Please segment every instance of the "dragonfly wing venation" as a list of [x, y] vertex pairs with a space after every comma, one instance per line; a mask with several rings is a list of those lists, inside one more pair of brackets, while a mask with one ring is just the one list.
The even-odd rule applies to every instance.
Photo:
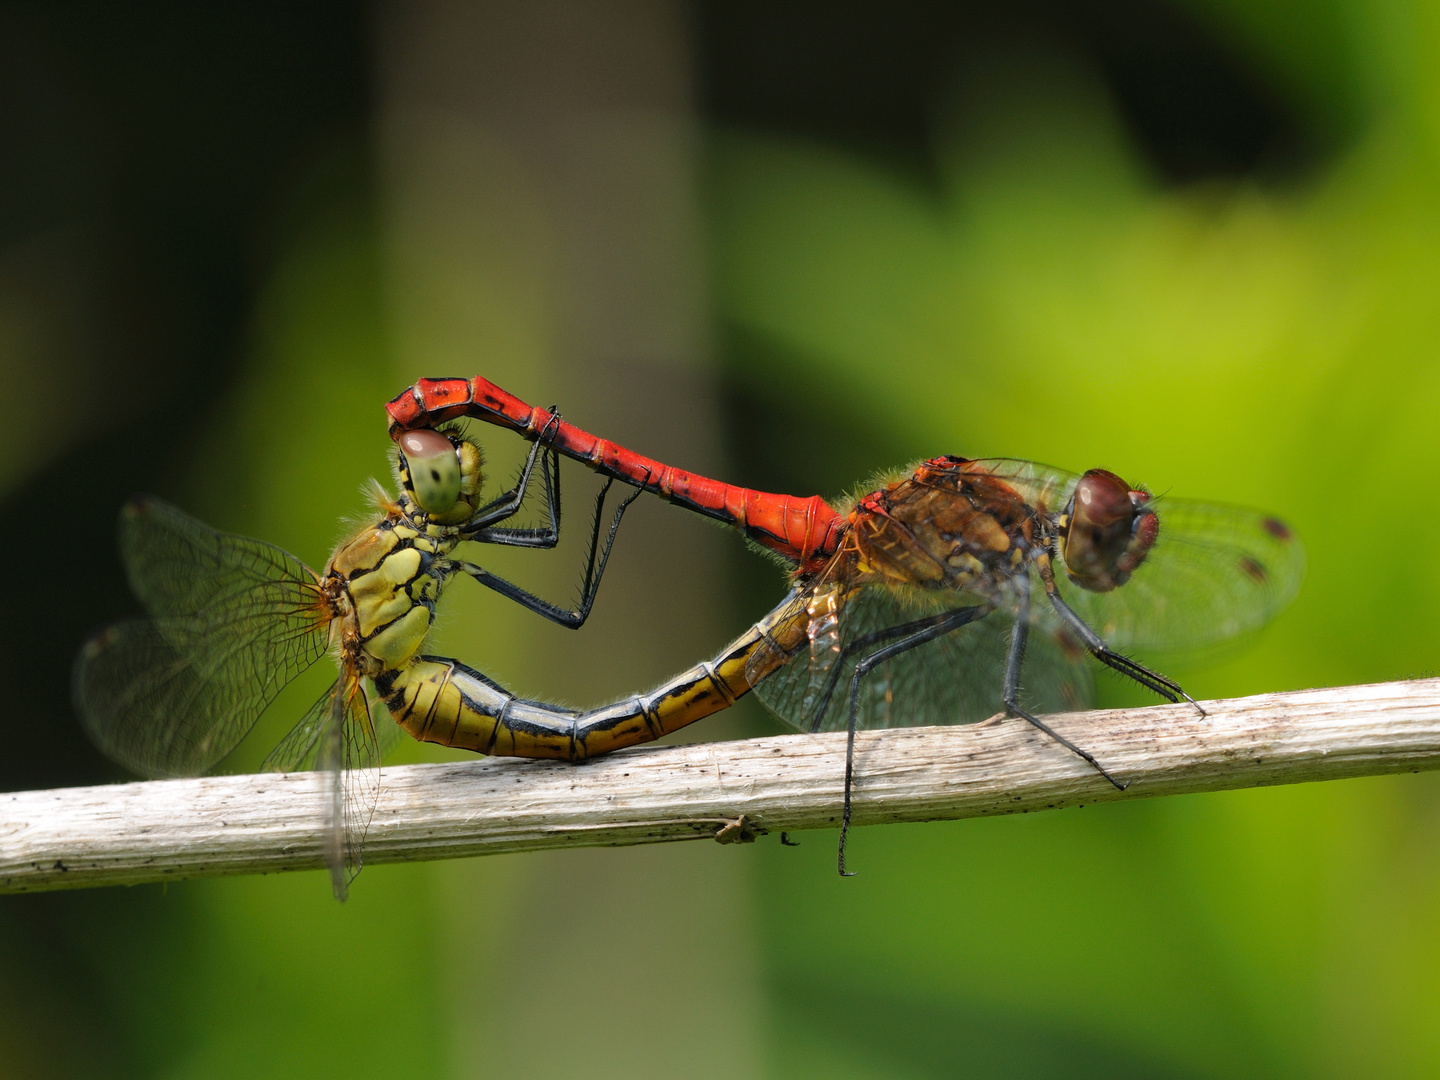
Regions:
[[331, 711], [338, 680], [307, 710], [262, 762], [260, 771], [291, 773], [316, 769], [321, 739], [332, 723]]
[[345, 900], [349, 884], [361, 870], [364, 841], [378, 801], [382, 747], [368, 699], [358, 678], [342, 676], [318, 698], [263, 762], [263, 770], [293, 772], [314, 769], [320, 773], [325, 794], [324, 852], [336, 897]]
[[151, 619], [136, 619], [115, 624], [88, 641], [79, 654], [72, 679], [75, 707], [95, 745], [115, 760], [141, 774], [162, 777], [195, 775], [205, 771], [226, 756], [253, 726], [268, 701], [246, 685], [233, 681], [216, 684], [197, 669], [193, 654], [176, 649], [169, 634]]
[[[971, 623], [886, 661], [861, 680], [857, 726], [864, 729], [980, 722], [1003, 710], [1003, 674], [1015, 616], [1003, 605]], [[868, 586], [851, 592], [840, 611], [838, 640], [826, 648], [793, 651], [790, 661], [762, 678], [755, 689], [761, 700], [786, 722], [803, 731], [844, 729], [848, 725], [849, 687], [856, 663], [878, 645], [847, 656], [846, 646], [867, 636], [943, 611], [989, 603], [973, 594]], [[1022, 704], [1038, 713], [1082, 709], [1092, 698], [1090, 676], [1081, 654], [1046, 617], [1032, 626], [1021, 685]], [[817, 714], [827, 687], [833, 687], [822, 716]]]
[[372, 698], [370, 705], [371, 725], [376, 737], [376, 747], [377, 761], [382, 762], [391, 755], [394, 750], [405, 742], [406, 732], [396, 721], [382, 701]]
[[77, 659], [72, 682], [76, 708], [92, 738], [102, 750], [134, 770], [152, 776], [193, 775], [207, 770], [231, 752], [282, 688], [327, 651], [331, 616], [321, 598], [316, 577], [302, 563], [269, 544], [216, 532], [158, 500], [130, 503], [122, 518], [122, 550], [135, 589], [153, 616], [115, 624], [88, 641]]
[[[1148, 504], [1159, 520], [1158, 540], [1128, 583], [1108, 593], [1093, 593], [1073, 586], [1063, 591], [1068, 604], [1112, 646], [1170, 651], [1202, 648], [1255, 631], [1275, 616], [1298, 592], [1305, 566], [1303, 546], [1286, 525], [1274, 517], [1240, 507], [1160, 497]], [[1041, 512], [1054, 513], [1064, 509], [1079, 479], [1078, 475], [1037, 463], [1011, 459], [980, 459], [966, 464], [1005, 481]]]
[[[343, 780], [343, 828], [344, 856], [343, 869], [346, 886], [362, 868], [362, 855], [369, 828], [378, 804], [382, 750], [366, 696], [357, 679], [346, 699], [346, 721], [344, 725]], [[332, 870], [332, 878], [338, 882], [340, 877]], [[343, 899], [344, 893], [337, 888], [337, 896]]]
[[217, 531], [161, 500], [150, 497], [132, 500], [122, 509], [119, 532], [120, 550], [133, 590], [152, 617], [186, 615], [205, 610], [227, 611], [232, 604], [245, 605], [247, 596], [258, 586], [269, 586], [273, 596], [285, 583], [305, 587], [292, 593], [299, 613], [313, 606], [319, 577], [301, 561], [278, 547], [257, 539]]
[[1009, 458], [981, 458], [968, 461], [963, 467], [965, 471], [988, 475], [1009, 485], [1031, 506], [1042, 513], [1056, 513], [1064, 509], [1081, 477], [1077, 474], [1038, 462]]
[[1105, 594], [1061, 586], [1066, 601], [1109, 645], [1162, 651], [1203, 648], [1259, 629], [1295, 597], [1303, 577], [1305, 563], [1302, 543], [1278, 519], [1241, 508], [1158, 498], [1153, 504], [1160, 524], [1157, 542], [1127, 584]]
[[328, 784], [326, 855], [336, 899], [345, 900], [349, 884], [362, 868], [364, 843], [378, 800], [380, 784], [380, 749], [368, 701], [358, 678], [341, 679], [334, 688], [328, 722], [318, 743], [317, 764]]

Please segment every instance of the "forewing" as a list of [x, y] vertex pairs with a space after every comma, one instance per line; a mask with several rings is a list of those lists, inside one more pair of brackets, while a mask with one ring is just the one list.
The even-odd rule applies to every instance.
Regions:
[[[1003, 675], [1014, 616], [1003, 608], [884, 662], [863, 678], [860, 685], [858, 727], [871, 728], [975, 723], [1003, 711]], [[756, 691], [762, 701], [788, 723], [803, 731], [844, 729], [848, 722], [849, 687], [856, 663], [883, 643], [847, 655], [846, 647], [873, 634], [943, 611], [982, 603], [978, 598], [958, 593], [924, 592], [870, 585], [853, 593], [839, 613], [839, 647], [797, 651], [789, 662], [759, 682]], [[1022, 704], [1039, 713], [1083, 708], [1091, 699], [1091, 682], [1082, 655], [1045, 622], [1031, 628], [1030, 643], [1022, 673]], [[832, 689], [822, 715], [818, 714], [827, 689]]]
[[1192, 649], [1211, 645], [1259, 629], [1295, 597], [1304, 575], [1304, 547], [1287, 526], [1275, 518], [1238, 507], [1163, 499], [1153, 503], [1161, 526], [1154, 547], [1128, 583], [1108, 593], [1093, 593], [1061, 583], [1064, 600], [1111, 646], [1160, 650]]
[[217, 531], [162, 500], [143, 496], [122, 507], [119, 530], [120, 551], [133, 592], [153, 617], [188, 616], [204, 611], [243, 612], [258, 604], [272, 618], [286, 611], [302, 625], [312, 618], [319, 579], [315, 573], [283, 549], [256, 539]]
[[1066, 506], [1080, 478], [1078, 474], [1033, 461], [1008, 458], [983, 458], [964, 462], [963, 471], [987, 474], [1008, 484], [1032, 507], [1042, 514], [1056, 514]]
[[330, 616], [312, 571], [279, 549], [255, 540], [216, 532], [161, 502], [149, 500], [130, 504], [122, 517], [122, 550], [135, 590], [153, 616], [114, 625], [89, 639], [77, 659], [72, 682], [75, 706], [95, 743], [117, 761], [143, 774], [161, 776], [194, 775], [211, 767], [232, 750], [279, 691], [327, 650]]

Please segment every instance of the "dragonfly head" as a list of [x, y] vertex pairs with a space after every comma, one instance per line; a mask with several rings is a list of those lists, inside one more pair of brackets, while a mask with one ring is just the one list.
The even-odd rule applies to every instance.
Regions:
[[1096, 592], [1107, 592], [1125, 584], [1144, 560], [1158, 536], [1159, 522], [1150, 504], [1151, 495], [1143, 489], [1131, 489], [1118, 475], [1099, 469], [1086, 472], [1081, 478], [1058, 523], [1062, 554], [1069, 579], [1082, 588]]
[[399, 452], [398, 477], [404, 492], [437, 524], [448, 525], [464, 523], [473, 514], [475, 501], [481, 486], [481, 455], [478, 446], [456, 434], [428, 429], [416, 429], [402, 434], [396, 439]]

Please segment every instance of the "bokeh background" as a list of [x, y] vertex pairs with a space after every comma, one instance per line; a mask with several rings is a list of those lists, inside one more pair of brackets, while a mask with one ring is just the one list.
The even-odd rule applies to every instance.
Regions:
[[[67, 667], [85, 632], [133, 610], [113, 549], [114, 512], [132, 490], [156, 491], [218, 526], [268, 538], [320, 567], [369, 475], [387, 475], [383, 402], [420, 375], [480, 374], [647, 454], [763, 489], [837, 494], [878, 469], [938, 453], [1022, 455], [1077, 469], [1099, 464], [1173, 494], [1246, 503], [1284, 515], [1305, 539], [1311, 569], [1301, 597], [1249, 650], [1168, 665], [1200, 697], [1433, 673], [1440, 574], [1434, 551], [1440, 474], [1440, 5], [1400, 0], [1031, 0], [1019, 3], [436, 3], [0, 4], [0, 511], [11, 702], [1, 717], [0, 791], [122, 780], [86, 743], [68, 707]], [[368, 868], [342, 907], [320, 873], [0, 899], [0, 1077], [1431, 1077], [1440, 1072], [1440, 782], [1416, 775], [1102, 806], [1019, 818], [858, 830], [853, 881], [833, 875], [834, 834], [808, 834], [800, 848], [700, 844]], [[779, 596], [780, 572], [723, 532], [649, 499], [632, 509], [591, 624], [570, 635], [460, 581], [447, 597], [437, 647], [534, 696], [592, 704], [647, 685], [711, 653]], [[560, 600], [574, 593], [592, 476], [568, 471], [569, 540], [556, 553], [484, 553], [487, 563]], [[230, 765], [251, 768], [329, 677], [314, 671], [280, 699]], [[757, 705], [708, 722], [691, 737], [723, 739], [776, 730]], [[524, 447], [485, 431], [496, 482], [507, 480]], [[1140, 700], [1101, 677], [1104, 703]]]

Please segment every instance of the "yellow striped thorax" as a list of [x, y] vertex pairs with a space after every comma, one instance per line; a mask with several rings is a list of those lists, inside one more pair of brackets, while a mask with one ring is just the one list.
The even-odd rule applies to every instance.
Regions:
[[336, 551], [327, 567], [322, 589], [332, 602], [340, 627], [342, 653], [352, 656], [362, 674], [372, 678], [382, 671], [402, 667], [420, 651], [434, 618], [435, 604], [453, 568], [446, 557], [460, 540], [453, 528], [449, 537], [436, 537], [421, 532], [401, 514], [391, 514], [358, 533]]
[[448, 556], [462, 539], [461, 529], [478, 508], [482, 478], [480, 448], [452, 432], [424, 431], [420, 440], [401, 440], [395, 470], [401, 488], [398, 500], [392, 500], [376, 485], [373, 493], [382, 517], [347, 540], [332, 555], [321, 585], [339, 627], [339, 650], [368, 678], [406, 667], [421, 650], [433, 623], [436, 602], [454, 568]]

